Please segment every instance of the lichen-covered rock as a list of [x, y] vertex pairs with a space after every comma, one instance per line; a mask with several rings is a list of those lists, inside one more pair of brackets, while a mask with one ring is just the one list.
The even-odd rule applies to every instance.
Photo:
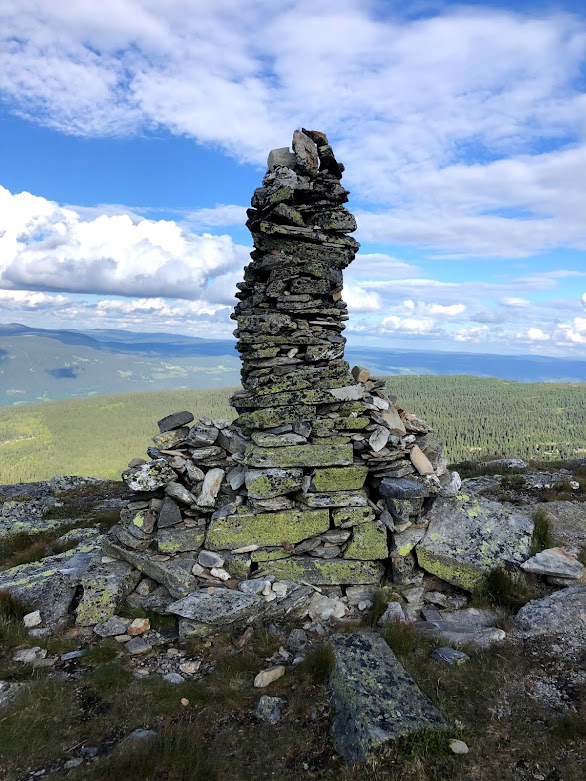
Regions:
[[105, 539], [103, 545], [104, 552], [130, 563], [144, 574], [166, 587], [175, 598], [180, 598], [188, 594], [196, 588], [196, 580], [192, 573], [192, 568], [196, 561], [196, 554], [185, 554], [177, 555], [164, 561], [156, 559], [146, 553], [128, 549], [118, 544], [110, 538]]
[[445, 730], [448, 726], [444, 718], [405, 670], [381, 636], [373, 633], [360, 633], [335, 635], [331, 639], [335, 661], [330, 680], [334, 706], [337, 712], [333, 722], [333, 731], [337, 749], [348, 762], [362, 761], [387, 742], [395, 740], [410, 733], [426, 729]]
[[302, 469], [296, 468], [287, 469], [281, 468], [279, 469], [248, 469], [245, 474], [245, 482], [247, 491], [249, 496], [254, 498], [265, 499], [293, 492], [302, 486], [303, 474]]
[[363, 486], [369, 469], [366, 466], [353, 465], [346, 467], [331, 467], [316, 469], [311, 479], [309, 490], [318, 492], [333, 491], [349, 491], [361, 489]]
[[487, 573], [506, 562], [519, 565], [529, 557], [534, 522], [523, 514], [482, 498], [459, 494], [456, 499], [438, 498], [427, 517], [429, 523], [426, 536], [416, 547], [418, 564], [427, 571], [452, 584], [470, 590], [478, 584]]
[[164, 487], [168, 484], [176, 479], [177, 475], [162, 457], [134, 468], [128, 469], [122, 473], [122, 478], [129, 489], [133, 491], [140, 491], [151, 492]]
[[331, 510], [332, 520], [335, 526], [343, 528], [348, 528], [370, 521], [374, 519], [374, 513], [370, 507], [359, 506], [357, 507], [345, 507]]
[[256, 446], [251, 446], [245, 450], [244, 461], [248, 466], [257, 467], [310, 467], [344, 465], [352, 464], [353, 454], [352, 446], [343, 444], [337, 445], [326, 442], [325, 443], [274, 448], [260, 448]]
[[255, 514], [244, 510], [238, 514], [212, 520], [206, 538], [206, 547], [212, 550], [232, 550], [252, 544], [264, 546], [281, 546], [285, 541], [293, 544], [325, 531], [329, 528], [329, 510], [289, 510], [280, 512]]
[[330, 492], [318, 493], [297, 494], [295, 498], [300, 502], [312, 508], [329, 507], [335, 508], [340, 507], [367, 507], [367, 494], [363, 491], [328, 491]]
[[140, 572], [127, 562], [121, 561], [116, 561], [105, 564], [101, 563], [101, 554], [97, 553], [93, 558], [88, 568], [81, 578], [82, 595], [77, 608], [76, 617], [76, 623], [80, 626], [90, 626], [104, 621], [115, 614], [117, 609], [123, 604], [126, 597], [136, 586], [141, 577]]
[[159, 529], [157, 536], [157, 540], [158, 550], [162, 553], [175, 554], [180, 552], [197, 551], [202, 547], [205, 536], [205, 526], [189, 526], [184, 523], [178, 525]]
[[369, 560], [383, 560], [388, 557], [387, 530], [380, 522], [372, 521], [352, 526], [352, 538], [344, 555], [344, 559]]
[[73, 601], [77, 588], [93, 557], [96, 546], [90, 543], [55, 556], [47, 557], [40, 561], [15, 567], [0, 573], [0, 591], [7, 591], [17, 598], [39, 609], [44, 623], [52, 623], [68, 613]]

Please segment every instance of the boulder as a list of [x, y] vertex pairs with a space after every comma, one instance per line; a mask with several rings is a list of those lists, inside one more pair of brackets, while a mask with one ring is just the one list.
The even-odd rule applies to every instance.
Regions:
[[38, 562], [18, 566], [4, 571], [0, 573], [0, 591], [6, 590], [15, 597], [39, 609], [44, 623], [53, 623], [67, 614], [71, 607], [78, 587], [94, 556], [96, 546], [88, 544], [55, 556], [47, 557]]
[[495, 502], [461, 493], [454, 499], [439, 497], [435, 502], [427, 517], [429, 523], [426, 536], [415, 548], [419, 565], [427, 571], [446, 581], [464, 589], [471, 590], [492, 570], [506, 563], [521, 565], [529, 556], [533, 526], [533, 522], [529, 517]]
[[586, 585], [570, 586], [543, 598], [530, 601], [520, 609], [514, 621], [515, 634], [523, 638], [564, 634], [577, 640], [586, 638]]

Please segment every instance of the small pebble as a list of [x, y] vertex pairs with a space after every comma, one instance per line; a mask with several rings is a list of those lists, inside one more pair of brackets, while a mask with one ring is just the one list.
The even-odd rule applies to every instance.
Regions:
[[468, 754], [469, 750], [468, 746], [463, 741], [459, 740], [452, 740], [449, 745], [452, 752], [456, 754]]

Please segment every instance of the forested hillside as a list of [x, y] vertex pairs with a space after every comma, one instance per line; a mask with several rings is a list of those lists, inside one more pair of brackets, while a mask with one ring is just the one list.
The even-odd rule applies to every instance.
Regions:
[[[55, 474], [76, 474], [116, 478], [132, 456], [144, 456], [151, 437], [157, 432], [156, 420], [174, 411], [188, 408], [196, 416], [206, 414], [213, 418], [233, 416], [228, 400], [232, 389], [224, 388], [218, 390], [133, 393], [0, 408], [0, 483], [46, 479]], [[481, 458], [492, 455], [522, 456], [539, 459], [570, 458], [586, 454], [586, 384], [523, 383], [466, 376], [427, 376], [397, 376], [389, 378], [389, 388], [404, 408], [423, 417], [434, 426], [437, 435], [444, 443], [450, 461]]]

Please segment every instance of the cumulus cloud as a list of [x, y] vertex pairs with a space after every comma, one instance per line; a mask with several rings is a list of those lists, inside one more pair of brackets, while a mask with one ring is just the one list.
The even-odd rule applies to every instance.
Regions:
[[381, 325], [381, 329], [383, 333], [401, 332], [407, 334], [414, 335], [428, 335], [435, 330], [435, 324], [432, 318], [427, 318], [419, 319], [410, 317], [408, 318], [402, 318], [396, 315], [392, 315], [384, 318]]
[[72, 299], [61, 295], [49, 295], [33, 290], [22, 290], [12, 291], [0, 289], [0, 310], [5, 311], [23, 311], [63, 310], [73, 304]]
[[[444, 257], [523, 257], [558, 245], [586, 249], [583, 184], [586, 168], [585, 115], [586, 99], [580, 80], [586, 60], [586, 24], [582, 16], [553, 12], [535, 15], [485, 7], [445, 6], [424, 15], [401, 13], [395, 4], [364, 3], [359, 0], [299, 0], [277, 5], [266, 0], [199, 0], [195, 14], [190, 0], [105, 0], [97, 5], [89, 0], [3, 0], [0, 30], [0, 91], [11, 110], [65, 133], [87, 136], [126, 135], [162, 128], [223, 149], [240, 160], [262, 165], [268, 148], [288, 143], [293, 126], [312, 125], [326, 129], [347, 166], [349, 185], [368, 207], [359, 216], [359, 236], [366, 240], [413, 244], [440, 251]], [[236, 219], [238, 207], [223, 206], [198, 212], [193, 217], [212, 226]]]
[[207, 286], [216, 277], [242, 267], [248, 260], [248, 249], [235, 243], [228, 235], [195, 234], [184, 229], [173, 221], [134, 220], [126, 214], [109, 216], [105, 215], [84, 221], [76, 211], [28, 193], [12, 194], [0, 185], [0, 287], [7, 289], [30, 289], [132, 296], [138, 295], [154, 297], [161, 296], [190, 299], [204, 298]]

